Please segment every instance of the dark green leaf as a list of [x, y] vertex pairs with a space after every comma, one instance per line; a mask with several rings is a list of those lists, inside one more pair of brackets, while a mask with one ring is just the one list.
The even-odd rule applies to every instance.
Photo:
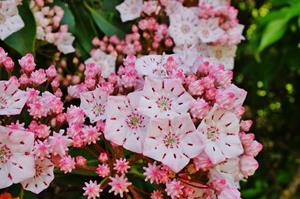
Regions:
[[19, 31], [11, 35], [6, 39], [4, 41], [7, 45], [14, 49], [19, 53], [23, 55], [30, 52], [34, 52], [35, 41], [36, 37], [36, 25], [34, 17], [30, 9], [27, 1], [23, 1], [23, 3], [19, 8], [19, 13], [23, 20], [25, 24], [25, 26]]
[[74, 33], [79, 44], [78, 46], [81, 51], [82, 54], [87, 55], [93, 47], [91, 42], [92, 40], [97, 34], [95, 27], [90, 15], [82, 5], [69, 4], [70, 7], [72, 12], [75, 19], [76, 27]]
[[99, 29], [101, 29], [105, 34], [110, 36], [115, 35], [116, 35], [121, 38], [122, 38], [125, 36], [125, 32], [117, 25], [112, 22], [112, 20], [109, 20], [108, 15], [103, 12], [104, 11], [94, 9], [92, 8], [87, 4], [85, 4], [86, 7], [90, 12], [93, 18]]

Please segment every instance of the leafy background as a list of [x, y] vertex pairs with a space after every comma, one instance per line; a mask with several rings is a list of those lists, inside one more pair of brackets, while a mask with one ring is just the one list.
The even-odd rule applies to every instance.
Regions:
[[[300, 19], [300, 0], [233, 0], [234, 6], [239, 9], [239, 21], [246, 26], [244, 34], [246, 39], [239, 47], [236, 59], [235, 76], [235, 83], [248, 91], [248, 97], [246, 101], [247, 112], [245, 118], [253, 118], [255, 123], [252, 130], [256, 135], [258, 140], [264, 144], [264, 149], [258, 157], [260, 168], [248, 181], [242, 184], [242, 194], [244, 199], [300, 199], [300, 134], [299, 130], [300, 110]], [[78, 50], [76, 54], [80, 55], [83, 60], [88, 57], [92, 46], [91, 41], [94, 36], [112, 35], [116, 34], [122, 38], [130, 29], [131, 23], [122, 24], [118, 14], [114, 8], [121, 0], [88, 0], [84, 1], [78, 0], [55, 0], [54, 4], [63, 6], [65, 11], [63, 22], [69, 25], [69, 29], [76, 37], [75, 45]], [[16, 60], [27, 52], [33, 52], [40, 66], [47, 64], [55, 60], [56, 48], [35, 39], [35, 22], [26, 0], [19, 9], [26, 26], [22, 30], [12, 35], [3, 42], [0, 41], [0, 45], [5, 47]], [[81, 187], [84, 181], [94, 177], [88, 176], [80, 177], [76, 174], [63, 175], [59, 173], [51, 188], [45, 191], [37, 197], [28, 192], [22, 193], [24, 198], [81, 198]], [[13, 186], [10, 191], [16, 194], [20, 192], [20, 186]], [[72, 59], [74, 55], [69, 55], [64, 57], [67, 61]], [[103, 198], [113, 198], [108, 195]], [[72, 72], [72, 67], [68, 70]]]

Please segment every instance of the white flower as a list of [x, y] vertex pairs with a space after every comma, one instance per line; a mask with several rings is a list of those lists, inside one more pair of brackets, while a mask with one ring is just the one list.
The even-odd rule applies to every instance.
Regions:
[[13, 33], [16, 32], [24, 27], [24, 23], [22, 19], [18, 13], [17, 4], [15, 0], [7, 0], [3, 1], [0, 1], [0, 39], [3, 40]]
[[20, 114], [28, 98], [26, 92], [18, 89], [19, 85], [19, 83], [15, 80], [11, 80], [9, 81], [0, 81], [0, 115], [15, 115]]
[[171, 119], [152, 119], [149, 125], [146, 138], [144, 144], [144, 149], [143, 154], [149, 157], [161, 162], [171, 168], [174, 172], [178, 172], [184, 168], [188, 163], [190, 159], [200, 154], [203, 149], [203, 145], [202, 140], [200, 134], [196, 130], [194, 125], [189, 115], [185, 114], [186, 115], [181, 116]]
[[21, 183], [24, 189], [32, 192], [36, 194], [38, 194], [42, 191], [49, 187], [50, 183], [52, 182], [54, 178], [54, 174], [53, 169], [54, 171], [54, 166], [52, 162], [48, 159], [42, 159], [44, 160], [38, 159], [36, 159], [35, 164], [35, 175], [31, 178], [26, 180]]
[[65, 54], [71, 53], [75, 51], [75, 49], [72, 45], [72, 44], [75, 39], [75, 38], [72, 34], [67, 32], [62, 32], [64, 33], [57, 33], [59, 34], [58, 38], [54, 41], [54, 43], [57, 47], [59, 51]]
[[34, 163], [34, 158], [32, 154], [33, 147], [34, 141], [34, 133], [28, 132], [21, 130], [10, 129], [2, 126], [0, 126], [0, 185], [0, 189], [6, 188], [14, 183], [18, 183], [23, 181], [34, 176], [35, 172]]
[[101, 69], [101, 73], [102, 77], [107, 78], [111, 73], [115, 72], [115, 68], [117, 56], [116, 56], [112, 54], [107, 54], [101, 50], [99, 49], [97, 49], [92, 55], [92, 57], [86, 60], [85, 63], [86, 64], [94, 63], [95, 65]]
[[123, 22], [129, 21], [135, 19], [139, 17], [142, 11], [143, 7], [143, 0], [125, 0], [125, 1], [117, 6], [116, 5], [116, 9], [120, 12], [121, 16], [122, 23]]
[[80, 94], [80, 98], [81, 102], [80, 107], [89, 118], [92, 123], [101, 120], [105, 119], [105, 109], [107, 102], [108, 94], [104, 92], [101, 88], [96, 88], [94, 91], [84, 92]]
[[225, 69], [231, 70], [234, 66], [234, 59], [237, 47], [237, 46], [234, 45], [230, 46], [226, 46], [218, 45], [216, 46], [208, 46], [207, 53], [208, 51], [208, 55], [212, 62], [212, 63], [216, 64], [220, 64], [224, 65]]
[[188, 112], [190, 105], [194, 100], [192, 96], [188, 93], [186, 91], [179, 80], [173, 79], [152, 79], [148, 78], [145, 82], [143, 92], [142, 90], [142, 95], [139, 106], [140, 111], [146, 115], [152, 118], [171, 118], [182, 115]]
[[139, 58], [137, 58], [135, 65], [136, 69], [139, 74], [145, 75], [151, 77], [163, 78], [167, 76], [167, 72], [165, 68], [163, 66], [167, 59], [166, 60], [165, 56], [159, 55], [149, 55], [147, 56], [143, 56]]
[[149, 119], [138, 111], [138, 106], [141, 95], [141, 92], [133, 92], [127, 96], [113, 96], [109, 97], [106, 110], [107, 119], [104, 133], [107, 140], [109, 140], [116, 144], [121, 145], [125, 148], [131, 151], [138, 153], [142, 153], [143, 148], [143, 144], [146, 133], [148, 122]]
[[201, 19], [199, 22], [199, 28], [198, 35], [202, 42], [206, 43], [215, 42], [221, 38], [225, 33], [225, 31], [219, 27], [219, 23], [217, 18], [211, 18], [207, 19]]
[[223, 161], [227, 158], [232, 158], [237, 157], [243, 153], [243, 149], [239, 135], [240, 126], [239, 125], [239, 120], [235, 114], [231, 112], [222, 109], [218, 109], [218, 107], [214, 106], [207, 116], [204, 118], [198, 128], [198, 131], [203, 135], [205, 142], [205, 147], [204, 151], [209, 157], [212, 163], [215, 164], [219, 163]]
[[182, 7], [179, 11], [174, 13], [170, 15], [170, 20], [169, 33], [170, 35], [173, 39], [176, 45], [181, 45], [185, 44], [188, 45], [192, 45], [199, 42], [198, 36], [197, 36], [199, 21], [199, 19], [193, 8], [188, 8]]

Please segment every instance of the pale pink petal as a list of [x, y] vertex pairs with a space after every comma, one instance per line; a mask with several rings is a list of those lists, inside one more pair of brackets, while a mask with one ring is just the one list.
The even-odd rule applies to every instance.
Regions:
[[34, 160], [33, 156], [29, 155], [14, 154], [9, 161], [9, 170], [8, 168], [9, 173], [11, 176], [14, 183], [18, 183], [23, 181], [34, 176], [35, 172], [34, 167]]
[[219, 143], [222, 148], [223, 154], [224, 154], [226, 158], [230, 158], [237, 157], [242, 154], [244, 150], [243, 149], [240, 139], [238, 135], [229, 135], [222, 137], [222, 138]]
[[36, 194], [38, 194], [42, 191], [49, 187], [50, 183], [52, 182], [54, 178], [54, 174], [53, 169], [54, 171], [54, 166], [50, 160], [49, 159], [45, 159], [43, 160], [36, 160], [36, 172], [35, 176], [22, 182], [22, 185], [24, 189], [32, 192]]
[[210, 141], [206, 143], [205, 149], [204, 149], [206, 153], [209, 157], [212, 163], [215, 164], [221, 162], [225, 160], [225, 156], [224, 155], [220, 149], [218, 145], [217, 146], [214, 142], [210, 142]]
[[183, 169], [188, 163], [190, 160], [190, 158], [184, 155], [180, 152], [180, 149], [174, 149], [170, 150], [167, 150], [163, 155], [161, 162], [166, 165], [170, 168], [176, 173]]

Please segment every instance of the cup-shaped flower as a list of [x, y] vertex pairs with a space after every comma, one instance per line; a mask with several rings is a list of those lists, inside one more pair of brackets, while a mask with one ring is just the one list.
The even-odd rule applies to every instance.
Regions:
[[15, 115], [19, 114], [22, 110], [27, 100], [27, 97], [26, 92], [18, 89], [19, 85], [18, 81], [16, 80], [12, 79], [8, 81], [0, 81], [0, 115]]
[[235, 114], [231, 112], [227, 111], [223, 109], [220, 109], [215, 105], [210, 112], [202, 121], [197, 130], [203, 135], [205, 142], [205, 151], [208, 156], [213, 164], [217, 164], [227, 159], [225, 158], [232, 158], [237, 157], [243, 153], [243, 149], [239, 135], [240, 126], [239, 125], [239, 120]]
[[189, 115], [187, 114], [182, 116], [176, 117], [172, 119], [155, 119], [151, 120], [148, 129], [146, 138], [144, 143], [144, 147], [143, 154], [149, 157], [161, 162], [171, 168], [174, 172], [178, 172], [184, 168], [188, 164], [190, 159], [200, 154], [203, 149], [203, 143], [200, 135], [197, 131]]
[[183, 115], [188, 112], [193, 101], [195, 101], [191, 95], [187, 93], [179, 80], [175, 79], [152, 79], [148, 78], [145, 82], [144, 88], [142, 92], [142, 96], [140, 100], [139, 107], [142, 113], [152, 118], [172, 118], [178, 116]]
[[14, 183], [18, 183], [23, 181], [34, 176], [35, 173], [34, 160], [32, 153], [34, 141], [34, 133], [28, 132], [21, 130], [12, 129], [0, 126], [0, 185], [0, 189], [8, 187]]
[[134, 92], [126, 96], [109, 96], [106, 111], [107, 118], [104, 132], [105, 138], [109, 140], [118, 145], [121, 145], [125, 148], [133, 152], [142, 153], [143, 148], [143, 144], [146, 133], [148, 122], [149, 120], [147, 116], [138, 111], [138, 103], [141, 96], [141, 92]]

